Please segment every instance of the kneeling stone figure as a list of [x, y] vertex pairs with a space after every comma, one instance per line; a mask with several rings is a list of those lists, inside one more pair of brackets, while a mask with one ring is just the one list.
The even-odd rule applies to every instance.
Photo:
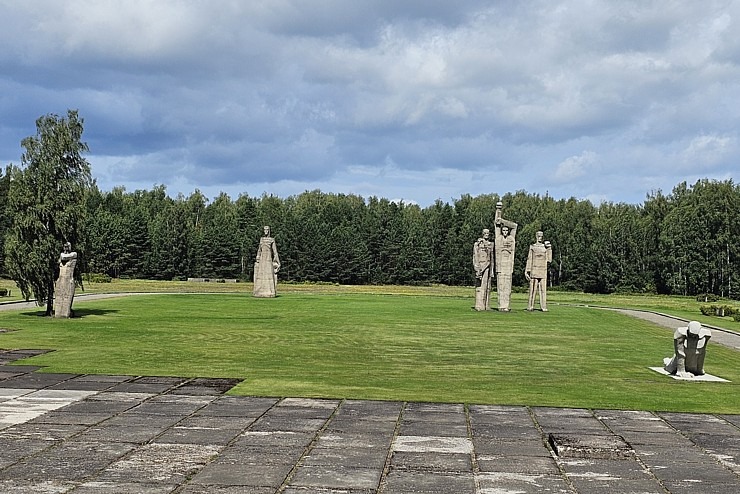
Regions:
[[679, 377], [690, 378], [696, 376], [704, 375], [704, 363], [706, 352], [706, 346], [711, 336], [711, 330], [707, 328], [702, 327], [698, 321], [690, 321], [687, 327], [681, 327], [677, 328], [674, 334], [674, 357], [664, 359], [664, 369], [669, 373]]

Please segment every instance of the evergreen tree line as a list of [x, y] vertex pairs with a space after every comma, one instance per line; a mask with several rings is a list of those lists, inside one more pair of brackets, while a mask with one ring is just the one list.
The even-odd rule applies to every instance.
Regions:
[[[72, 246], [82, 255], [79, 264], [86, 273], [106, 274], [112, 278], [183, 279], [190, 277], [252, 279], [254, 257], [263, 225], [271, 225], [282, 263], [280, 281], [356, 284], [426, 284], [473, 285], [472, 246], [484, 227], [492, 230], [496, 201], [503, 201], [503, 217], [519, 224], [513, 285], [526, 287], [524, 275], [528, 245], [534, 241], [536, 231], [541, 229], [554, 248], [548, 283], [562, 289], [599, 293], [632, 292], [691, 295], [707, 293], [740, 299], [740, 188], [731, 181], [700, 180], [691, 186], [681, 182], [670, 194], [650, 193], [642, 205], [603, 203], [597, 206], [586, 200], [551, 198], [521, 191], [506, 194], [464, 195], [450, 203], [439, 200], [427, 208], [380, 198], [310, 191], [283, 199], [269, 195], [254, 198], [243, 194], [235, 200], [223, 193], [211, 201], [197, 190], [188, 196], [169, 197], [164, 186], [130, 192], [120, 187], [104, 193], [93, 185], [86, 197], [85, 244]], [[0, 201], [7, 200], [8, 178], [0, 178]], [[0, 225], [3, 234], [13, 219], [1, 216]]]

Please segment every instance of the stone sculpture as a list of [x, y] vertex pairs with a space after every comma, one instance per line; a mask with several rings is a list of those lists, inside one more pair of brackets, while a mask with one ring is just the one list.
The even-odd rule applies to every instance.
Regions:
[[255, 260], [254, 269], [254, 278], [253, 297], [268, 298], [276, 297], [277, 274], [281, 266], [274, 238], [271, 235], [271, 231], [269, 226], [264, 226], [264, 233], [260, 240]]
[[530, 283], [529, 292], [528, 311], [533, 311], [536, 294], [539, 294], [539, 300], [541, 311], [547, 311], [546, 295], [548, 263], [552, 261], [552, 253], [550, 241], [543, 242], [543, 232], [539, 230], [536, 234], [536, 242], [530, 246], [525, 271], [525, 277]]
[[59, 260], [59, 275], [56, 281], [55, 287], [54, 308], [54, 318], [68, 318], [73, 315], [72, 306], [75, 289], [75, 282], [74, 275], [77, 259], [77, 253], [71, 250], [71, 244], [67, 241], [63, 246], [63, 250], [60, 255]]
[[702, 326], [698, 321], [690, 321], [687, 327], [681, 327], [677, 328], [674, 334], [674, 353], [673, 358], [664, 358], [664, 370], [670, 374], [685, 378], [704, 375], [704, 363], [706, 351], [706, 346], [711, 336], [711, 330]]
[[475, 270], [477, 283], [476, 287], [475, 302], [475, 310], [479, 311], [490, 310], [490, 304], [491, 274], [494, 244], [489, 240], [490, 232], [488, 229], [483, 229], [481, 237], [474, 243], [473, 250], [473, 265]]
[[496, 206], [495, 221], [495, 239], [494, 243], [495, 253], [495, 268], [497, 285], [498, 303], [498, 310], [507, 312], [510, 311], [510, 300], [512, 284], [512, 275], [514, 266], [515, 244], [515, 239], [517, 228], [517, 223], [503, 219], [502, 216], [502, 202], [498, 202]]

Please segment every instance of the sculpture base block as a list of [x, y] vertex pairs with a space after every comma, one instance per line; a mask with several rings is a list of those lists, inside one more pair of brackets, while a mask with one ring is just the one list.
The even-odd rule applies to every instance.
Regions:
[[710, 374], [706, 374], [689, 378], [686, 378], [675, 375], [670, 374], [662, 367], [650, 367], [648, 368], [660, 374], [671, 377], [677, 380], [687, 381], [702, 382], [731, 382], [731, 381]]

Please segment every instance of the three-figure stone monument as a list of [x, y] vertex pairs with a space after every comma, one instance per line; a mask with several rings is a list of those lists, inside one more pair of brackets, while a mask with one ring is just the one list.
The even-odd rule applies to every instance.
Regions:
[[276, 297], [277, 278], [277, 274], [281, 266], [274, 238], [271, 235], [271, 230], [269, 226], [264, 226], [263, 231], [263, 236], [261, 237], [254, 264], [254, 278], [253, 297], [268, 298]]
[[59, 275], [56, 281], [55, 287], [54, 306], [54, 318], [69, 318], [72, 314], [72, 306], [75, 289], [75, 284], [74, 273], [77, 261], [77, 253], [71, 250], [71, 246], [70, 242], [65, 242], [59, 258]]

